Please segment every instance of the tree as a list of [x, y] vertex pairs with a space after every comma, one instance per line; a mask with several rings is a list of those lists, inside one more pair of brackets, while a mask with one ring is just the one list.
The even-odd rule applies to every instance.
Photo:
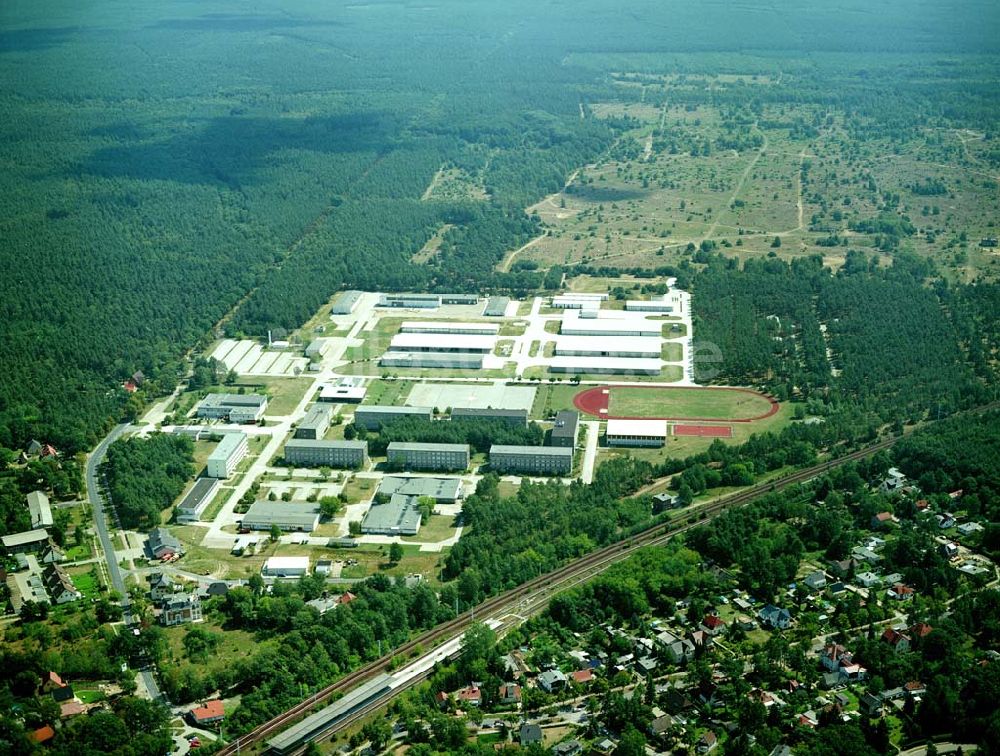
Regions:
[[779, 248], [782, 246], [782, 242], [780, 236], [775, 236], [772, 241], [770, 246], [773, 248]]
[[279, 540], [282, 534], [282, 528], [276, 523], [272, 523], [270, 530], [270, 537], [271, 541], [276, 542]]
[[403, 556], [403, 548], [401, 544], [397, 542], [393, 542], [389, 548], [389, 560], [391, 564], [398, 564], [401, 560]]
[[646, 739], [642, 733], [633, 726], [629, 725], [624, 731], [617, 747], [613, 753], [617, 756], [645, 756]]

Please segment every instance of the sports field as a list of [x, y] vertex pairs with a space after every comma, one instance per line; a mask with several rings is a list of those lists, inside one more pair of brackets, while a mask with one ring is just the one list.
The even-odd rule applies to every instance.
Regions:
[[750, 390], [733, 388], [608, 386], [584, 390], [574, 398], [574, 403], [582, 412], [606, 418], [656, 418], [672, 420], [686, 420], [740, 422], [749, 422], [770, 417], [778, 411], [778, 404], [764, 395]]

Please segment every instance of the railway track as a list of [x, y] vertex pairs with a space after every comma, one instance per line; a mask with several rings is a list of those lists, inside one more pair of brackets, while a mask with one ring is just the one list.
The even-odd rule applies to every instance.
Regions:
[[[684, 532], [707, 523], [726, 510], [744, 505], [772, 492], [808, 481], [831, 469], [869, 456], [889, 448], [899, 440], [900, 436], [889, 438], [832, 460], [826, 461], [702, 505], [697, 510], [668, 523], [659, 523], [613, 544], [602, 548], [505, 592], [486, 600], [476, 607], [396, 648], [392, 653], [349, 674], [219, 750], [220, 756], [239, 753], [245, 749], [258, 750], [264, 740], [286, 728], [317, 707], [331, 703], [334, 698], [377, 675], [390, 670], [393, 659], [408, 658], [420, 649], [430, 649], [458, 635], [470, 625], [477, 614], [481, 618], [495, 617], [506, 610], [516, 609], [530, 597], [534, 612], [545, 604], [544, 599], [569, 587], [574, 583], [589, 579], [612, 564], [626, 558], [639, 549], [663, 543]], [[386, 704], [385, 698], [331, 727], [324, 735], [342, 728]]]

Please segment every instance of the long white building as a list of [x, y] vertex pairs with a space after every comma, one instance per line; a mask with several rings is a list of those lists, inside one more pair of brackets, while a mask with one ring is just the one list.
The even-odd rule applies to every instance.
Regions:
[[[630, 317], [581, 317], [578, 312], [572, 311], [567, 313], [562, 317], [560, 329], [561, 335], [628, 336], [642, 336], [653, 337], [662, 335], [663, 322], [647, 320], [643, 316], [634, 315]], [[617, 313], [621, 315], [629, 315], [626, 313]]]
[[660, 358], [662, 351], [662, 341], [659, 337], [636, 336], [592, 336], [560, 335], [555, 342], [555, 355], [560, 356], [590, 356]]
[[390, 351], [409, 352], [428, 352], [443, 353], [454, 352], [484, 354], [492, 353], [497, 337], [488, 335], [441, 333], [400, 333], [393, 337], [390, 346]]
[[666, 443], [668, 432], [666, 420], [644, 419], [633, 420], [625, 419], [608, 419], [606, 430], [606, 441], [609, 446], [636, 447], [661, 447]]
[[243, 432], [225, 434], [219, 444], [208, 457], [206, 467], [206, 473], [209, 477], [221, 479], [230, 477], [240, 462], [249, 452], [248, 438]]
[[551, 358], [546, 362], [546, 366], [550, 372], [581, 374], [626, 374], [659, 375], [663, 364], [659, 358], [598, 357], [594, 356], [556, 356]]
[[485, 335], [497, 335], [499, 331], [499, 323], [458, 322], [438, 321], [405, 321], [400, 328], [400, 333], [447, 334]]

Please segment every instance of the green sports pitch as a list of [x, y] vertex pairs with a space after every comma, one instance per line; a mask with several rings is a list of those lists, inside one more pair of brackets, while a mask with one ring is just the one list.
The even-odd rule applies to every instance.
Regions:
[[769, 398], [753, 391], [726, 388], [610, 387], [607, 417], [687, 419], [696, 419], [734, 421], [747, 421], [768, 416], [774, 412], [776, 407]]

